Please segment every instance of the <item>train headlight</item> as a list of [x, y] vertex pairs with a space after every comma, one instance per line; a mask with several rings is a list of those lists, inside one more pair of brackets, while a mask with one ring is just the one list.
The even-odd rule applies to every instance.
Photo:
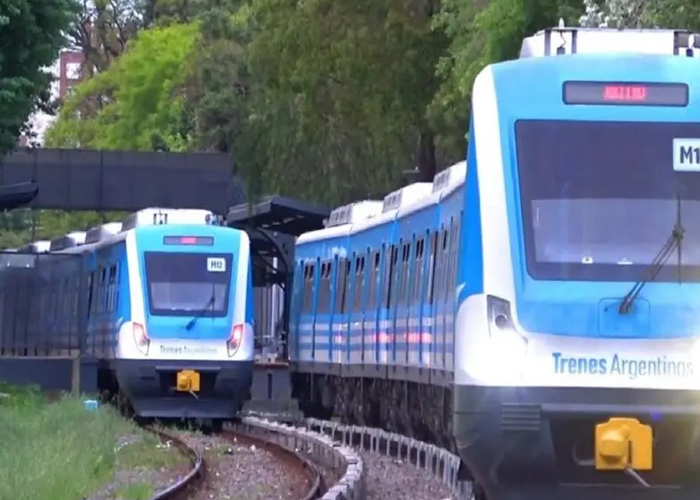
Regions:
[[233, 356], [236, 353], [242, 342], [244, 331], [244, 325], [238, 324], [233, 326], [229, 339], [227, 341], [227, 352], [229, 357]]
[[516, 330], [512, 318], [510, 302], [500, 298], [488, 295], [487, 300], [488, 322], [489, 334], [499, 353], [514, 362], [521, 361], [527, 353], [528, 341]]
[[149, 351], [150, 345], [150, 340], [147, 335], [144, 326], [139, 323], [134, 322], [132, 325], [133, 334], [135, 343], [138, 350], [142, 353], [147, 356]]

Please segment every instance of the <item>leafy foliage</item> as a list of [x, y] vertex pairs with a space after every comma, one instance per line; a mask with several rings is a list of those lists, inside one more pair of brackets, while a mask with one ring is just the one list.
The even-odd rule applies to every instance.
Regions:
[[52, 78], [45, 68], [53, 63], [57, 52], [66, 43], [63, 34], [70, 24], [75, 6], [72, 0], [0, 0], [0, 39], [2, 43], [0, 50], [0, 107], [2, 114], [0, 121], [0, 157], [13, 150], [30, 114], [37, 109], [47, 112], [52, 110], [49, 87]]
[[51, 147], [80, 147], [90, 149], [152, 150], [183, 151], [187, 142], [187, 126], [183, 127], [183, 102], [182, 85], [188, 68], [187, 57], [193, 47], [198, 28], [196, 24], [174, 24], [167, 27], [142, 31], [133, 44], [118, 60], [105, 71], [86, 81], [63, 105], [56, 125], [47, 132], [46, 144]]

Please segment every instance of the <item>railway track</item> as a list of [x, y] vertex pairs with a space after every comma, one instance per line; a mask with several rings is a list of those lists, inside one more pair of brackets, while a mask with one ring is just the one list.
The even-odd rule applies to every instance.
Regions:
[[163, 431], [152, 426], [140, 426], [145, 430], [158, 436], [162, 442], [171, 442], [184, 455], [189, 457], [191, 465], [189, 472], [165, 489], [159, 492], [149, 500], [183, 500], [187, 498], [191, 492], [201, 484], [205, 480], [206, 474], [206, 467], [204, 458], [200, 452], [195, 448], [189, 445], [177, 435]]
[[[283, 485], [283, 489], [287, 491], [289, 500], [320, 500], [327, 491], [325, 479], [318, 466], [296, 449], [307, 450], [307, 446], [302, 446], [299, 440], [292, 436], [279, 433], [268, 427], [246, 419], [246, 423], [234, 424], [217, 433], [211, 435], [210, 438], [220, 440], [235, 446], [261, 450], [269, 454], [293, 477], [304, 478], [299, 481], [289, 481], [288, 485]], [[189, 458], [191, 466], [189, 471], [166, 489], [159, 492], [148, 500], [197, 500], [201, 497], [210, 497], [209, 493], [216, 490], [215, 486], [209, 484], [207, 473], [208, 467], [203, 453], [197, 449], [203, 446], [188, 444], [190, 440], [177, 432], [165, 431], [149, 425], [142, 425], [141, 428], [158, 436], [162, 442], [168, 442]], [[224, 459], [236, 462], [241, 457], [232, 454]], [[254, 481], [260, 480], [254, 476]]]
[[327, 489], [324, 478], [316, 464], [299, 453], [280, 443], [263, 436], [268, 433], [262, 432], [260, 427], [249, 426], [245, 427], [239, 426], [225, 430], [219, 434], [226, 439], [252, 445], [256, 445], [272, 454], [288, 467], [307, 478], [307, 490], [299, 493], [299, 500], [316, 500], [321, 498]]

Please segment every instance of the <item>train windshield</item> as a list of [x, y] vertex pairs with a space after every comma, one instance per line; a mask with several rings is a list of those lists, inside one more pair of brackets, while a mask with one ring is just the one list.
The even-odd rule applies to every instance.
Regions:
[[700, 217], [695, 217], [700, 211], [700, 124], [686, 123], [634, 122], [604, 122], [519, 120], [515, 126], [520, 194], [528, 274], [535, 279], [605, 281], [638, 281], [659, 253], [671, 234], [680, 211], [682, 225], [686, 229], [678, 266], [678, 254], [674, 252], [655, 281], [677, 281], [680, 273], [682, 281], [700, 282]]
[[228, 309], [228, 301], [231, 278], [232, 254], [226, 254], [151, 252], [145, 252], [145, 269], [150, 313], [154, 315], [179, 316], [188, 316], [201, 311], [201, 316], [226, 316]]

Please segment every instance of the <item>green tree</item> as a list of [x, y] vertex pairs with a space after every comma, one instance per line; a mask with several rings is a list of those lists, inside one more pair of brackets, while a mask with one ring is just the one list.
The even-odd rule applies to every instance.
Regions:
[[86, 81], [77, 87], [76, 91], [62, 106], [58, 119], [46, 133], [46, 144], [51, 147], [78, 147], [90, 149], [109, 149], [149, 151], [153, 150], [184, 151], [188, 138], [188, 129], [183, 127], [183, 83], [188, 71], [188, 55], [193, 48], [197, 32], [197, 24], [184, 25], [174, 24], [164, 28], [156, 28], [140, 32], [125, 53], [103, 72]]
[[0, 0], [0, 39], [2, 43], [0, 50], [0, 107], [2, 114], [0, 121], [0, 157], [13, 150], [30, 114], [37, 110], [48, 112], [52, 111], [49, 87], [52, 77], [45, 68], [52, 64], [66, 41], [63, 35], [69, 27], [73, 17], [75, 6], [73, 0]]
[[[436, 95], [431, 107], [432, 117], [451, 130], [456, 130], [462, 120], [461, 131], [466, 131], [466, 118], [469, 114], [471, 91], [474, 79], [481, 69], [491, 63], [517, 58], [523, 38], [545, 28], [558, 25], [560, 19], [564, 19], [568, 26], [577, 26], [584, 9], [582, 0], [492, 0], [488, 2], [467, 0], [443, 0], [440, 14], [433, 19], [435, 28], [444, 31], [451, 40], [449, 48], [442, 57], [437, 70], [444, 79], [444, 83]], [[454, 145], [457, 134], [449, 135], [450, 144]]]
[[432, 178], [439, 157], [434, 148], [434, 131], [427, 117], [427, 107], [439, 83], [435, 75], [435, 64], [448, 42], [442, 32], [431, 30], [431, 17], [437, 8], [435, 1], [308, 0], [300, 3], [278, 0], [257, 0], [251, 4], [252, 40], [248, 48], [250, 72], [253, 76], [247, 138], [256, 150], [244, 167], [249, 176], [260, 175], [266, 190], [279, 191], [330, 204], [383, 193], [396, 187], [404, 170], [418, 167], [426, 178]]

